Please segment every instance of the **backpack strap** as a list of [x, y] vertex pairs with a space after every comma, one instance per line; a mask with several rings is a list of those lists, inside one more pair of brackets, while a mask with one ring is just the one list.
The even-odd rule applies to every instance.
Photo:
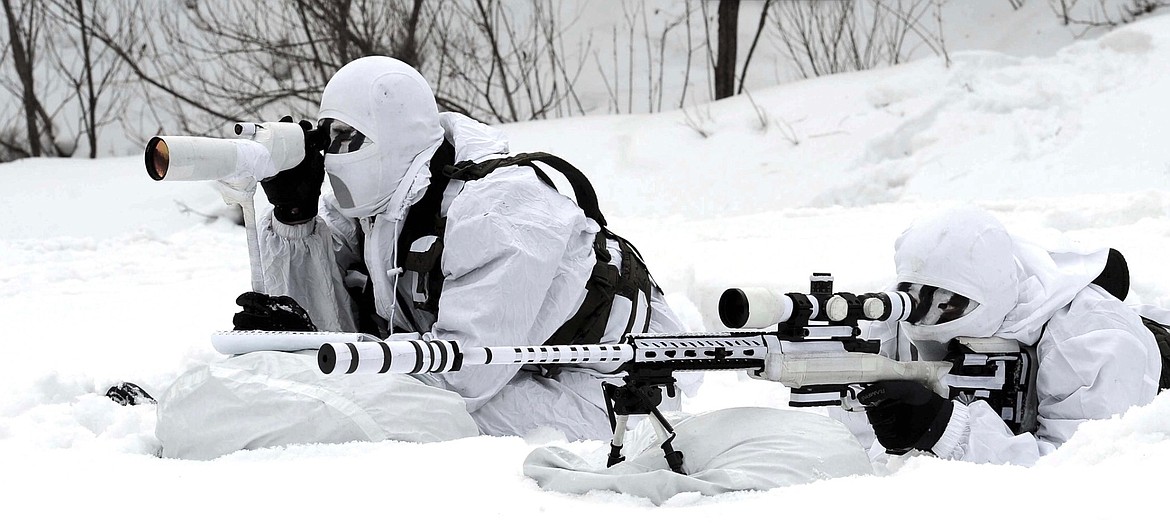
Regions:
[[[657, 287], [639, 251], [627, 240], [606, 229], [604, 230], [609, 236], [617, 241], [623, 257], [620, 276], [623, 280], [619, 285], [619, 294], [633, 301], [636, 309], [639, 295], [645, 300], [648, 309], [653, 291]], [[646, 333], [649, 327], [650, 317], [649, 308], [640, 328], [635, 328], [638, 311], [632, 309], [626, 328], [626, 333]]]
[[[441, 214], [441, 206], [444, 193], [450, 183], [442, 170], [454, 162], [455, 150], [452, 144], [445, 140], [431, 160], [431, 180], [422, 198], [410, 208], [403, 222], [403, 227], [397, 243], [397, 265], [404, 270], [416, 273], [417, 281], [412, 294], [414, 307], [437, 315], [443, 280], [441, 271], [444, 233], [446, 220]], [[420, 333], [428, 331], [424, 329], [414, 329]], [[404, 308], [402, 313], [409, 314], [408, 310]], [[412, 321], [412, 325], [419, 326]]]
[[604, 227], [607, 223], [599, 208], [596, 192], [585, 175], [573, 165], [557, 156], [542, 152], [531, 152], [504, 158], [488, 160], [481, 162], [464, 161], [444, 169], [443, 174], [449, 179], [466, 181], [477, 180], [484, 177], [499, 168], [518, 165], [532, 168], [546, 184], [556, 189], [551, 179], [534, 164], [538, 162], [546, 164], [563, 175], [572, 187], [578, 206], [584, 211], [585, 215]]
[[597, 259], [592, 272], [586, 283], [586, 296], [577, 312], [565, 322], [546, 340], [546, 344], [553, 345], [578, 344], [594, 344], [600, 342], [604, 334], [612, 307], [613, 298], [618, 290], [618, 285], [621, 279], [618, 268], [610, 264], [612, 257], [607, 247], [605, 233], [599, 232], [595, 237], [593, 248]]
[[[586, 284], [586, 297], [578, 311], [547, 339], [546, 344], [587, 344], [601, 342], [609, 321], [614, 297], [622, 296], [632, 301], [632, 306], [624, 333], [647, 332], [650, 323], [649, 306], [653, 290], [657, 288], [640, 253], [631, 243], [608, 229], [606, 220], [599, 207], [596, 191], [582, 171], [560, 157], [544, 152], [532, 152], [477, 163], [461, 162], [443, 172], [450, 179], [471, 180], [479, 179], [502, 167], [518, 165], [531, 168], [544, 183], [555, 189], [555, 184], [537, 163], [544, 164], [563, 175], [572, 188], [576, 202], [586, 216], [598, 223], [602, 230], [597, 234], [593, 245], [596, 261], [591, 275]], [[611, 264], [612, 256], [607, 247], [607, 240], [615, 240], [622, 255], [620, 269]], [[647, 306], [640, 327], [637, 319], [639, 315], [638, 306], [640, 297]]]
[[[643, 299], [648, 307], [653, 291], [656, 286], [639, 252], [626, 240], [606, 229], [596, 235], [593, 247], [597, 260], [592, 273], [586, 284], [586, 296], [579, 310], [556, 331], [544, 344], [551, 345], [580, 344], [597, 344], [603, 338], [609, 321], [614, 297], [621, 296], [632, 301], [631, 310], [625, 326], [625, 333], [644, 333], [648, 331], [650, 319], [648, 308], [640, 327], [637, 319], [639, 315], [637, 309], [639, 298]], [[609, 239], [615, 240], [622, 254], [621, 268], [611, 264], [612, 255], [606, 245]]]

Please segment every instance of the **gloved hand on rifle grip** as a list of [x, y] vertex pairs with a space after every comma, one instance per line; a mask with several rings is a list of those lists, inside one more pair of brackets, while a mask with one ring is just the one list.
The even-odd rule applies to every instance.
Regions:
[[272, 296], [252, 291], [241, 294], [235, 301], [243, 309], [233, 316], [234, 330], [302, 331], [318, 331], [306, 311], [292, 298], [288, 296]]
[[887, 449], [887, 453], [899, 455], [914, 449], [930, 451], [941, 438], [950, 420], [954, 405], [950, 400], [942, 397], [916, 381], [895, 380], [875, 382], [858, 394], [858, 399], [866, 408], [866, 414], [874, 430], [877, 440]]
[[[305, 156], [301, 163], [292, 168], [278, 173], [271, 178], [260, 182], [268, 199], [274, 208], [274, 218], [285, 224], [292, 225], [304, 223], [316, 217], [318, 209], [318, 203], [324, 178], [324, 156], [310, 139], [311, 123], [303, 120], [299, 123], [306, 135], [306, 143]], [[279, 121], [292, 122], [292, 117], [286, 116]]]

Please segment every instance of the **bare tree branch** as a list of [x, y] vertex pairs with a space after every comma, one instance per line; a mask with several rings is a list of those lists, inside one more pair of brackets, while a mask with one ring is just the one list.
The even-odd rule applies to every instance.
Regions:
[[747, 76], [747, 71], [754, 53], [767, 23], [769, 10], [772, 0], [765, 0], [763, 5], [755, 34], [751, 43], [741, 71], [739, 83], [736, 92], [738, 94], [744, 92], [744, 86]]

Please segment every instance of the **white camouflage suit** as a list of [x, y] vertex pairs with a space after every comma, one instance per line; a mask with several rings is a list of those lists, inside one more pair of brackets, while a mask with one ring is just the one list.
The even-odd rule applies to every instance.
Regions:
[[[870, 336], [884, 339], [883, 352], [896, 351], [900, 360], [939, 358], [941, 345], [958, 336], [1008, 338], [1035, 349], [1038, 360], [1036, 385], [1038, 426], [1034, 433], [1013, 434], [996, 412], [982, 400], [966, 405], [956, 401], [948, 426], [931, 451], [940, 457], [983, 463], [1009, 463], [1029, 465], [1067, 441], [1081, 423], [1122, 413], [1131, 407], [1150, 403], [1157, 393], [1161, 362], [1156, 342], [1134, 309], [1091, 283], [1104, 267], [1109, 249], [1091, 252], [1075, 250], [1051, 251], [1011, 235], [999, 221], [987, 213], [969, 206], [920, 220], [904, 232], [895, 245], [896, 281], [936, 286], [967, 297], [979, 304], [971, 313], [950, 322], [928, 326], [901, 324], [900, 329], [873, 327]], [[881, 446], [875, 443], [874, 457], [881, 453]], [[911, 354], [908, 343], [916, 345], [917, 353]]]
[[[268, 213], [261, 219], [259, 233], [265, 285], [269, 295], [288, 294], [300, 303], [320, 330], [355, 331], [355, 305], [346, 290], [343, 275], [355, 263], [364, 262], [372, 282], [376, 313], [400, 329], [411, 329], [409, 321], [420, 322], [422, 338], [454, 340], [473, 346], [541, 345], [580, 308], [586, 294], [585, 285], [596, 263], [593, 244], [600, 227], [568, 198], [540, 181], [530, 168], [512, 166], [499, 169], [479, 180], [447, 187], [440, 207], [446, 220], [442, 258], [443, 288], [437, 315], [425, 313], [411, 304], [415, 272], [403, 273], [396, 265], [397, 242], [408, 209], [425, 193], [431, 176], [430, 161], [444, 139], [455, 147], [455, 161], [481, 161], [508, 155], [508, 144], [501, 132], [456, 113], [439, 113], [432, 92], [422, 77], [405, 63], [386, 57], [367, 57], [348, 64], [336, 73], [324, 90], [318, 118], [340, 120], [366, 135], [367, 143], [353, 152], [325, 155], [325, 168], [331, 185], [322, 198], [319, 217], [301, 225], [285, 225]], [[523, 435], [542, 426], [561, 430], [570, 440], [607, 438], [611, 435], [600, 384], [617, 368], [616, 364], [600, 366], [568, 365], [551, 376], [520, 366], [467, 366], [461, 372], [417, 378], [433, 388], [457, 393], [482, 434]], [[649, 300], [616, 297], [602, 342], [616, 342], [624, 332], [633, 310], [636, 327], [651, 332], [680, 332], [683, 328], [656, 288]], [[177, 402], [194, 402], [202, 387], [188, 388], [165, 413], [174, 416], [192, 415]], [[262, 408], [283, 398], [257, 391], [245, 398]], [[623, 256], [611, 240], [612, 263], [618, 264]], [[344, 387], [346, 377], [333, 377], [327, 384]], [[160, 426], [172, 438], [189, 437]], [[171, 441], [170, 445], [196, 445], [195, 441]], [[367, 377], [353, 384], [378, 385]], [[215, 384], [234, 388], [236, 383], [219, 381]], [[396, 302], [395, 289], [407, 305]]]
[[[397, 274], [394, 251], [408, 209], [425, 191], [432, 171], [428, 164], [444, 139], [455, 147], [455, 160], [481, 160], [508, 156], [508, 143], [500, 131], [453, 112], [439, 112], [425, 80], [405, 64], [387, 57], [366, 57], [341, 68], [325, 88], [319, 117], [337, 119], [364, 133], [372, 144], [352, 153], [324, 154], [333, 194], [324, 197], [321, 218], [304, 226], [286, 226], [268, 216], [263, 220], [261, 244], [268, 285], [273, 292], [286, 292], [303, 305], [320, 329], [352, 329], [352, 313], [338, 272], [360, 259], [370, 271], [378, 315], [408, 330], [402, 310], [412, 311], [415, 322], [434, 323], [421, 333], [426, 338], [452, 339], [475, 345], [541, 345], [580, 307], [594, 263], [593, 240], [600, 227], [569, 199], [541, 181], [529, 167], [507, 166], [463, 187], [449, 186], [441, 208], [447, 220], [442, 259], [443, 287], [438, 317], [395, 303], [394, 288], [409, 302], [414, 273]], [[539, 426], [557, 427], [572, 439], [601, 439], [610, 435], [599, 378], [618, 366], [576, 366], [547, 378], [518, 366], [474, 366], [433, 378], [434, 383], [460, 394], [484, 434], [523, 434]], [[616, 299], [603, 342], [618, 342], [633, 308], [651, 332], [681, 332], [682, 326], [656, 289], [651, 301]], [[622, 258], [616, 246], [610, 246], [615, 261]]]

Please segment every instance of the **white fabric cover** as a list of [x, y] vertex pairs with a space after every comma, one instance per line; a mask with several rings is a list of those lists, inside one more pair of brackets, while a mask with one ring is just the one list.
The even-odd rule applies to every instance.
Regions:
[[[898, 240], [895, 251], [898, 282], [913, 282], [947, 288], [982, 304], [970, 314], [945, 324], [929, 326], [901, 325], [901, 329], [917, 347], [922, 359], [938, 355], [942, 343], [959, 336], [993, 336], [1018, 340], [1023, 345], [1035, 347], [1039, 363], [1036, 385], [1039, 423], [1038, 432], [1013, 435], [994, 410], [981, 401], [968, 406], [958, 403], [944, 436], [932, 450], [939, 456], [970, 461], [1029, 465], [1066, 441], [1085, 420], [1106, 418], [1151, 401], [1156, 393], [1161, 363], [1155, 341], [1134, 310], [1090, 282], [1102, 271], [1108, 249], [1090, 252], [1074, 249], [1047, 250], [1010, 234], [992, 215], [969, 206], [915, 222]], [[910, 360], [910, 352], [901, 347], [897, 356]], [[901, 343], [886, 335], [885, 344]]]
[[669, 470], [660, 447], [654, 442], [651, 422], [643, 420], [631, 433], [624, 448], [627, 460], [609, 468], [605, 467], [604, 456], [600, 454], [592, 462], [563, 448], [544, 447], [534, 450], [526, 459], [523, 469], [526, 476], [535, 479], [542, 489], [579, 495], [594, 490], [606, 490], [645, 497], [658, 506], [679, 493], [696, 492], [707, 495], [746, 490], [764, 490], [833, 478], [872, 474], [872, 467], [865, 451], [845, 426], [825, 416], [796, 410], [760, 408], [731, 408], [690, 416], [672, 422], [676, 435], [673, 446], [684, 454], [684, 476]]
[[[330, 225], [317, 219], [300, 225], [287, 225], [277, 222], [270, 212], [259, 219], [258, 235], [264, 283], [268, 294], [292, 296], [305, 310], [319, 330], [357, 332], [353, 309], [335, 257], [334, 246], [339, 236], [334, 234]], [[313, 303], [321, 300], [337, 302], [325, 303]]]
[[423, 384], [410, 376], [393, 374], [356, 374], [345, 377], [331, 377], [320, 374], [314, 353], [258, 352], [225, 358], [182, 374], [159, 399], [156, 431], [164, 457], [203, 460], [212, 459], [234, 451], [306, 443], [332, 443], [393, 440], [413, 442], [442, 441], [478, 435], [478, 430], [457, 394]]

